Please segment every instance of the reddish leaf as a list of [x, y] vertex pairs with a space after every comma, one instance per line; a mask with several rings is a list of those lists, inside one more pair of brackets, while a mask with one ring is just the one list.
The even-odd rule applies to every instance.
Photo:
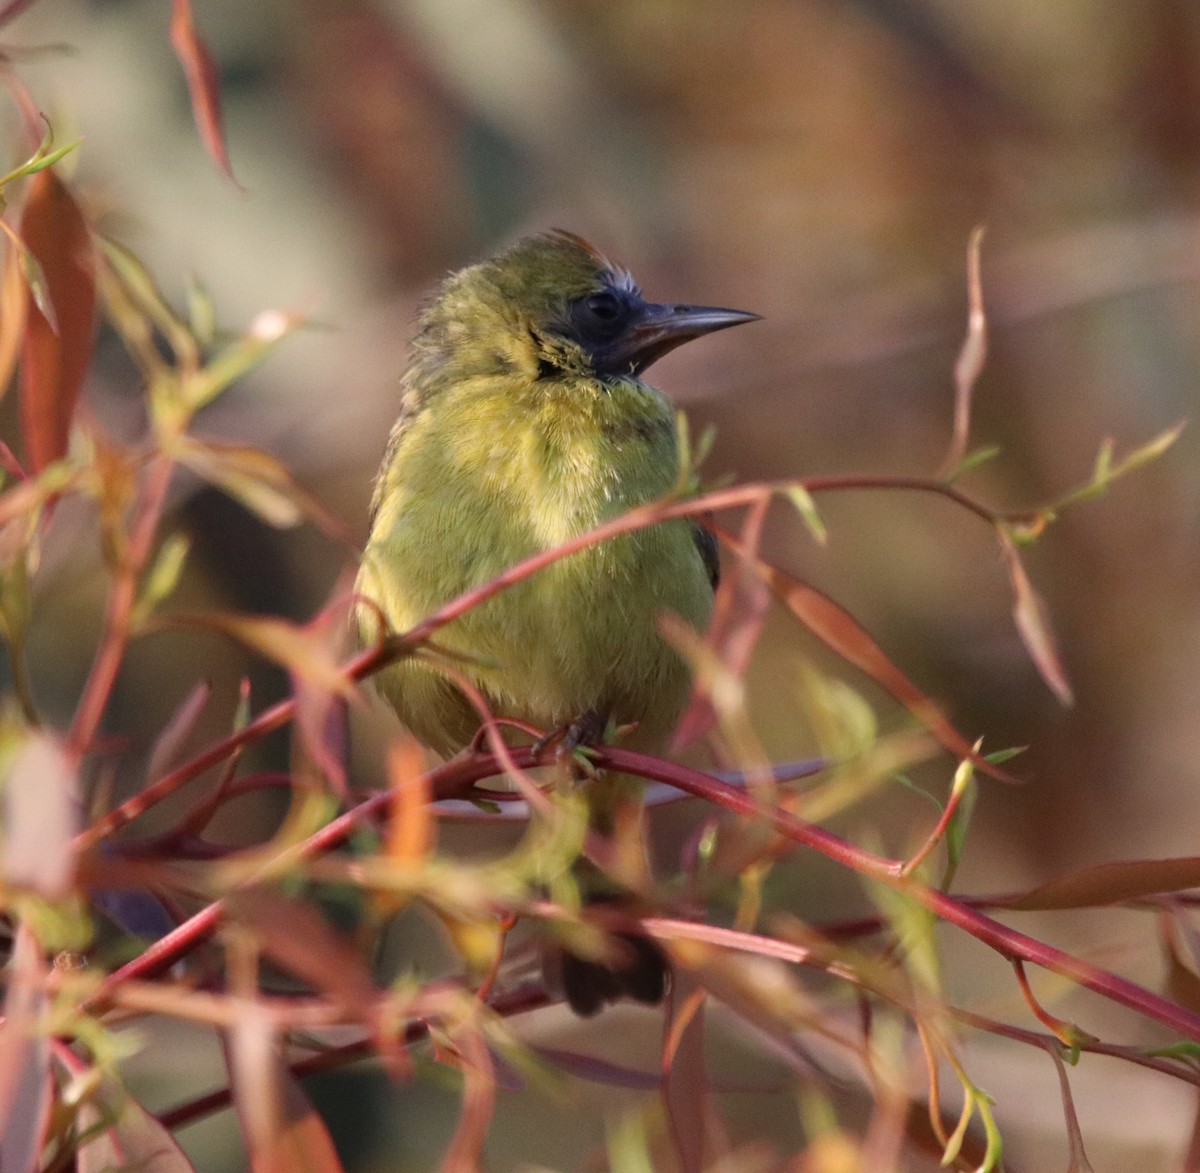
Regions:
[[233, 894], [227, 902], [230, 915], [252, 930], [266, 954], [294, 975], [337, 1000], [349, 1012], [370, 1020], [378, 1000], [378, 994], [365, 963], [353, 946], [310, 906], [263, 889], [254, 888]]
[[914, 714], [943, 746], [957, 757], [972, 761], [980, 771], [998, 779], [1012, 781], [1012, 777], [985, 760], [965, 737], [956, 730], [940, 711], [886, 655], [862, 625], [835, 601], [809, 584], [757, 558], [754, 564], [774, 594], [802, 624], [837, 654], [878, 683]]
[[5, 247], [2, 266], [0, 270], [0, 398], [6, 393], [24, 337], [27, 301], [26, 283], [23, 277], [21, 255], [15, 240], [9, 239]]
[[12, 758], [4, 788], [4, 843], [3, 874], [9, 884], [31, 888], [52, 899], [67, 895], [72, 888], [76, 862], [73, 840], [79, 829], [80, 815], [74, 770], [64, 751], [47, 733], [31, 734]]
[[1173, 916], [1165, 913], [1160, 922], [1160, 934], [1168, 965], [1166, 984], [1168, 993], [1179, 1004], [1194, 1010], [1200, 1010], [1200, 978], [1196, 971], [1197, 958], [1194, 940], [1189, 941], [1185, 934], [1184, 926]]
[[357, 688], [339, 663], [335, 651], [342, 629], [340, 618], [329, 611], [303, 626], [275, 617], [215, 613], [172, 615], [169, 622], [221, 631], [247, 647], [279, 663], [290, 673], [296, 702], [296, 722], [302, 746], [339, 793], [345, 784], [343, 761], [339, 755], [343, 747], [333, 744], [340, 735], [338, 726], [339, 706], [357, 698]]
[[708, 1076], [705, 1058], [705, 1015], [704, 994], [691, 975], [683, 971], [676, 971], [672, 993], [672, 1023], [663, 1058], [663, 1100], [680, 1169], [684, 1173], [697, 1173], [705, 1167], [705, 1142], [710, 1131], [704, 1124], [713, 1120], [713, 1105], [709, 1095]]
[[430, 784], [424, 754], [418, 742], [410, 736], [400, 736], [388, 750], [388, 779], [393, 798], [388, 828], [386, 853], [389, 860], [400, 867], [417, 871], [431, 849], [436, 828], [434, 817]]
[[343, 1173], [341, 1165], [327, 1129], [300, 1086], [276, 1052], [274, 1032], [267, 1017], [250, 1006], [233, 1030], [232, 1043], [234, 1101], [246, 1146], [250, 1152], [252, 1173]]
[[10, 0], [0, 10], [0, 26], [9, 22], [31, 7], [37, 0]]
[[[769, 595], [748, 554], [757, 553], [768, 500], [765, 496], [750, 512], [742, 533], [738, 566], [722, 576], [705, 642], [723, 674], [735, 680], [743, 680], [769, 612]], [[688, 708], [679, 722], [671, 747], [676, 753], [708, 733], [718, 720], [718, 707], [714, 701], [715, 681], [705, 678], [713, 674], [694, 670], [697, 685]], [[686, 644], [677, 636], [675, 646], [686, 653]], [[666, 625], [663, 632], [671, 640], [670, 625]], [[687, 633], [678, 632], [685, 640]], [[694, 662], [693, 669], [702, 667]]]
[[169, 720], [156, 739], [150, 754], [146, 772], [147, 778], [152, 781], [164, 774], [168, 768], [176, 763], [188, 738], [192, 735], [207, 704], [212, 690], [210, 682], [200, 680]]
[[8, 987], [4, 1003], [4, 1024], [0, 1034], [0, 1170], [6, 1173], [37, 1173], [51, 1106], [51, 1084], [48, 1040], [40, 1022], [46, 1007], [46, 968], [37, 942], [28, 928], [23, 925], [17, 931], [16, 943], [9, 969]]
[[202, 142], [210, 156], [224, 175], [236, 184], [226, 148], [220, 100], [218, 71], [214, 60], [195, 26], [190, 0], [174, 0], [170, 28], [170, 42], [184, 69], [196, 126]]
[[1088, 907], [1100, 907], [1157, 894], [1174, 892], [1200, 886], [1200, 857], [1179, 857], [1157, 860], [1134, 860], [1105, 863], [1058, 876], [1026, 893], [1000, 902], [994, 902], [992, 906], [1024, 910], [1059, 910]]
[[114, 1089], [107, 1089], [106, 1093], [96, 1099], [99, 1107], [86, 1106], [80, 1109], [79, 1120], [82, 1129], [94, 1128], [115, 1116], [112, 1126], [92, 1137], [76, 1153], [75, 1173], [100, 1173], [120, 1169], [135, 1169], [142, 1173], [195, 1173], [195, 1169], [169, 1131], [137, 1102], [127, 1098], [122, 1100]]
[[21, 365], [21, 420], [27, 465], [35, 472], [66, 454], [70, 425], [91, 356], [95, 323], [95, 262], [88, 224], [67, 187], [51, 167], [33, 176], [20, 230], [27, 248], [40, 267], [55, 320], [52, 324], [36, 304], [31, 290], [27, 295], [27, 323]]
[[[443, 1173], [471, 1173], [481, 1168], [480, 1156], [494, 1112], [497, 1086], [490, 1054], [480, 1035], [468, 1028], [457, 1038], [459, 1066], [464, 1080], [463, 1102], [458, 1124], [441, 1166]], [[443, 1058], [450, 1058], [449, 1051]]]

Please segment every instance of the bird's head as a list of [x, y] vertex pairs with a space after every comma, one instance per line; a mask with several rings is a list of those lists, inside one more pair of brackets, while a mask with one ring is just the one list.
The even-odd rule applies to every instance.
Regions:
[[650, 364], [685, 341], [758, 318], [755, 314], [711, 307], [647, 302], [629, 273], [613, 264], [582, 238], [561, 230], [525, 239], [495, 257], [450, 276], [423, 314], [415, 349], [414, 380], [508, 374], [534, 379], [582, 376], [601, 380], [639, 376]]

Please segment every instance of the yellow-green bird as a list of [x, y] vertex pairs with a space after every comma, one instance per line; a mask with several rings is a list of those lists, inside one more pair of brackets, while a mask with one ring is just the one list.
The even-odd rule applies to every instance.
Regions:
[[[358, 625], [364, 643], [378, 639], [380, 616], [393, 631], [403, 632], [452, 599], [537, 552], [549, 549], [670, 491], [680, 470], [674, 413], [666, 396], [641, 378], [652, 362], [684, 342], [758, 317], [729, 309], [647, 302], [629, 274], [576, 235], [558, 231], [523, 240], [490, 260], [454, 273], [424, 310], [405, 377], [400, 415], [391, 435], [375, 489], [370, 535], [358, 580]], [[664, 522], [571, 554], [466, 613], [438, 632], [436, 645], [454, 654], [454, 670], [472, 680], [494, 713], [586, 741], [611, 724], [637, 724], [629, 743], [652, 751], [665, 745], [689, 695], [690, 679], [685, 661], [659, 636], [657, 617], [671, 610], [702, 631], [710, 617], [717, 572], [716, 546], [707, 530], [687, 519]], [[406, 658], [380, 673], [375, 685], [418, 739], [447, 757], [467, 745], [480, 727], [479, 715], [433, 658]]]

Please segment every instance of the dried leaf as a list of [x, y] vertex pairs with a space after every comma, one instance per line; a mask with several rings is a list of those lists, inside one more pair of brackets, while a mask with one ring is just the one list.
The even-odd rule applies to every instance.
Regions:
[[1023, 643], [1044, 681], [1063, 705], [1070, 707], [1073, 703], [1073, 693], [1065, 671], [1051, 626], [1048, 608], [1030, 581], [1021, 562], [1015, 543], [1005, 529], [998, 531], [1014, 592], [1014, 619]]
[[943, 467], [946, 478], [951, 479], [961, 473], [969, 439], [972, 396], [975, 384], [984, 367], [987, 354], [987, 323], [982, 292], [980, 253], [984, 230], [976, 226], [971, 235], [968, 246], [968, 328], [954, 368], [955, 398], [953, 431], [949, 449]]
[[1069, 1084], [1065, 1063], [1051, 1045], [1047, 1049], [1055, 1065], [1059, 1080], [1066, 1129], [1069, 1146], [1069, 1161], [1067, 1173], [1094, 1173], [1093, 1167], [1088, 1160], [1084, 1146], [1082, 1133]]
[[30, 298], [21, 365], [21, 417], [27, 464], [36, 472], [66, 454], [71, 421], [91, 356], [95, 323], [95, 264], [89, 227], [69, 190], [52, 168], [39, 172], [32, 181], [21, 224], [21, 237], [41, 268], [55, 321], [51, 322]]
[[13, 757], [4, 786], [4, 876], [9, 884], [31, 888], [50, 899], [62, 898], [72, 891], [76, 862], [73, 840], [81, 824], [74, 769], [66, 753], [48, 733], [36, 732], [29, 735]]
[[184, 68], [194, 118], [202, 143], [220, 171], [232, 182], [240, 187], [232, 171], [225, 142], [220, 99], [218, 69], [212, 56], [195, 26], [190, 0], [174, 0], [170, 28], [171, 45]]
[[467, 1027], [457, 1039], [461, 1061], [459, 1065], [464, 1081], [463, 1104], [458, 1123], [442, 1164], [443, 1173], [468, 1173], [481, 1168], [480, 1157], [495, 1108], [496, 1081], [490, 1054], [480, 1035]]
[[327, 1128], [296, 1079], [280, 1062], [276, 1071], [276, 1081], [280, 1094], [282, 1114], [281, 1124], [270, 1153], [255, 1154], [254, 1173], [341, 1173], [343, 1168]]

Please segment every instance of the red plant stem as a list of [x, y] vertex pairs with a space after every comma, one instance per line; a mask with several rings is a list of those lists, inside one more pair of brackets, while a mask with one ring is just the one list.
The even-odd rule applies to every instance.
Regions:
[[[1012, 961], [1021, 960], [1043, 967], [1196, 1041], [1200, 1041], [1200, 1016], [1143, 988], [987, 917], [965, 902], [902, 874], [903, 863], [871, 853], [779, 807], [761, 805], [747, 793], [691, 768], [632, 751], [609, 748], [596, 753], [596, 764], [665, 783], [744, 817], [765, 820], [778, 833], [855, 871], [898, 889], [945, 921], [958, 927]], [[106, 1003], [113, 989], [125, 980], [150, 977], [163, 971], [207, 939], [218, 925], [224, 908], [221, 900], [207, 906], [101, 983], [87, 1003], [94, 1010]], [[391, 792], [382, 792], [342, 815], [293, 849], [297, 861], [343, 846], [360, 821], [389, 807]], [[437, 799], [459, 796], [475, 782], [498, 772], [494, 757], [480, 754], [454, 760], [431, 772], [431, 794]], [[538, 764], [527, 747], [513, 750], [513, 757], [523, 768]]]
[[[302, 1060], [289, 1064], [289, 1070], [298, 1077], [316, 1074], [372, 1057], [377, 1052], [377, 1041], [369, 1036], [347, 1044], [327, 1049]], [[171, 1131], [228, 1107], [232, 1099], [232, 1088], [226, 1086], [157, 1115], [158, 1122]], [[498, 997], [487, 1005], [492, 1014], [508, 1018], [543, 1008], [553, 1003], [549, 993], [539, 985], [531, 985], [510, 992]], [[406, 1023], [403, 1040], [406, 1045], [417, 1042], [428, 1035], [429, 1025], [423, 1019]]]
[[[551, 564], [578, 551], [661, 521], [706, 513], [718, 509], [752, 505], [797, 485], [812, 493], [842, 490], [887, 489], [918, 491], [943, 496], [993, 525], [1002, 517], [945, 482], [910, 477], [852, 476], [810, 478], [727, 488], [683, 500], [649, 503], [556, 547], [528, 557], [486, 583], [457, 597], [408, 631], [354, 658], [345, 665], [346, 678], [360, 681], [383, 667], [405, 651], [420, 645], [442, 627], [497, 594]], [[156, 781], [77, 836], [75, 847], [82, 851], [139, 817], [142, 813], [238, 749], [287, 724], [294, 716], [295, 702], [289, 699], [271, 707], [242, 729]], [[104, 670], [110, 678], [104, 694], [106, 698], [120, 656]], [[136, 573], [130, 580], [129, 591], [136, 587]], [[124, 639], [110, 653], [123, 649]]]
[[903, 863], [863, 850], [781, 808], [762, 806], [746, 793], [727, 786], [699, 771], [630, 751], [610, 749], [599, 755], [597, 764], [666, 783], [746, 817], [767, 821], [778, 833], [860, 873], [896, 888], [943, 920], [964, 930], [1008, 959], [1026, 961], [1045, 968], [1200, 1043], [1200, 1016], [1127, 980], [1008, 927], [943, 892], [901, 874]]
[[148, 464], [138, 513], [114, 576], [108, 596], [103, 634], [67, 739], [68, 753], [77, 764], [88, 751], [94, 740], [126, 650], [140, 577], [149, 559], [162, 514], [173, 470], [173, 461], [168, 457], [159, 453]]
[[[217, 899], [148, 947], [137, 957], [105, 978], [87, 1000], [86, 1006], [93, 1011], [104, 1008], [116, 987], [126, 981], [151, 978], [164, 971], [209, 939], [218, 926], [224, 911], [224, 901]], [[313, 835], [290, 849], [292, 861], [299, 861], [327, 853], [344, 845], [364, 820], [387, 811], [393, 800], [393, 794], [389, 789], [376, 794], [333, 820]], [[496, 759], [491, 753], [457, 758], [432, 771], [429, 778], [430, 792], [435, 801], [460, 795], [480, 780], [501, 772]], [[513, 750], [514, 759], [522, 766], [538, 765], [527, 748]], [[274, 873], [287, 862], [282, 855], [271, 860], [270, 869]]]

